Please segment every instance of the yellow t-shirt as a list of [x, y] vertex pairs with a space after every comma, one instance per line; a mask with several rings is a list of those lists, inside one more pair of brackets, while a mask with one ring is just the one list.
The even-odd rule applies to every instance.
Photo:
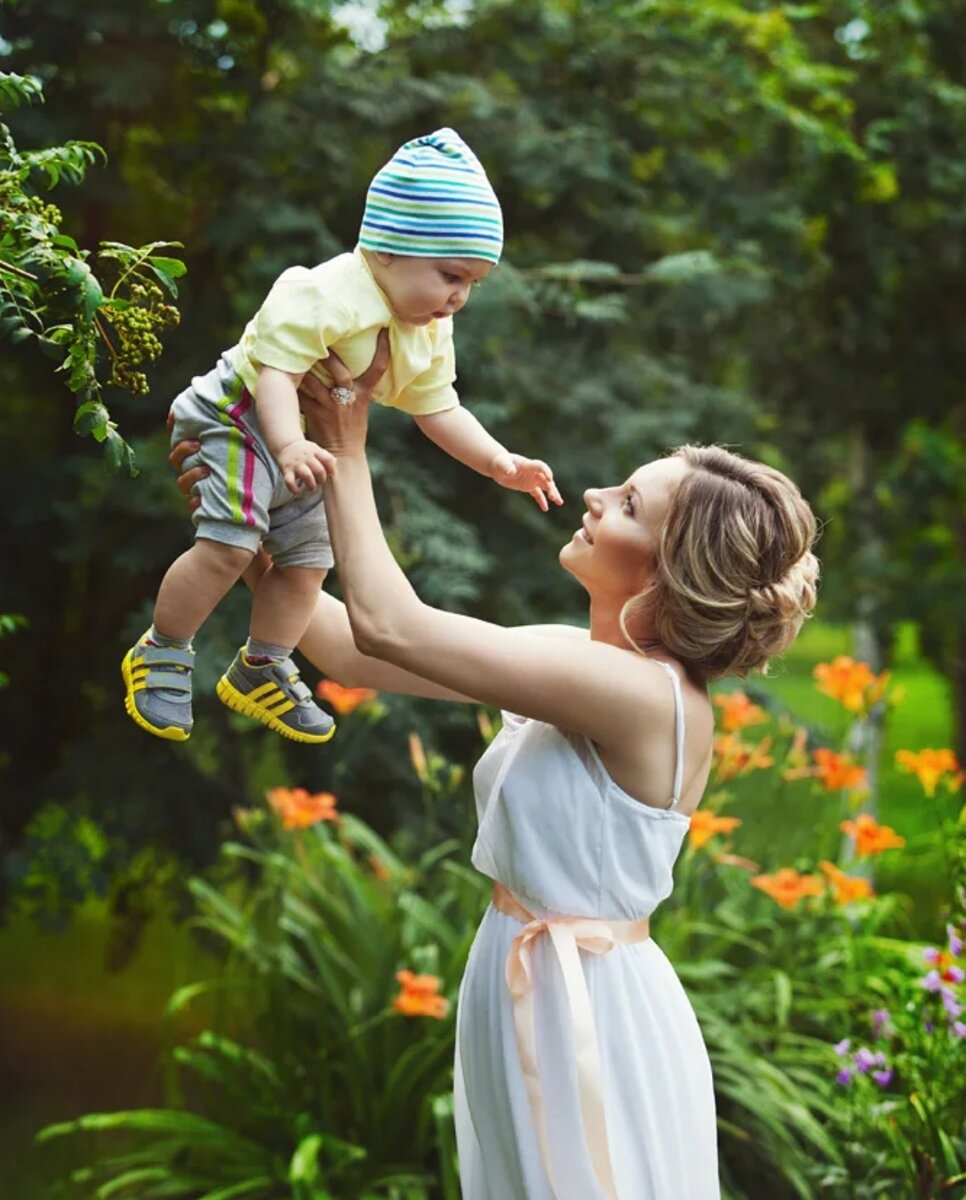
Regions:
[[390, 365], [372, 394], [372, 400], [414, 415], [429, 415], [460, 404], [454, 386], [456, 370], [451, 318], [432, 321], [421, 327], [397, 321], [358, 247], [354, 250], [311, 268], [298, 266], [287, 269], [276, 281], [261, 308], [247, 326], [239, 343], [228, 352], [231, 363], [250, 391], [255, 392], [259, 365], [269, 366], [297, 375], [311, 370], [329, 387], [334, 382], [327, 372], [313, 365], [334, 350], [355, 378], [367, 368], [375, 353], [377, 335], [382, 328], [389, 329]]

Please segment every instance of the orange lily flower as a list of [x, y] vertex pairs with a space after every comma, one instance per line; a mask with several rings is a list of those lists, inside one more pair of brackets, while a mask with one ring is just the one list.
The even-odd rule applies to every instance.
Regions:
[[871, 814], [861, 812], [855, 820], [845, 820], [840, 823], [840, 829], [854, 838], [856, 857], [870, 856], [892, 848], [900, 848], [906, 844], [905, 839], [899, 835], [890, 827], [879, 824]]
[[750, 881], [751, 885], [763, 891], [782, 907], [789, 910], [795, 908], [800, 901], [806, 897], [821, 895], [824, 889], [820, 876], [801, 874], [794, 868], [781, 868], [772, 875], [764, 874], [753, 877]]
[[305, 788], [293, 788], [276, 787], [268, 791], [266, 795], [269, 805], [281, 818], [283, 830], [298, 830], [308, 828], [322, 821], [338, 821], [338, 814], [335, 809], [337, 798], [331, 793], [310, 794]]
[[441, 980], [435, 976], [415, 974], [408, 970], [400, 970], [396, 976], [401, 985], [401, 991], [393, 1002], [393, 1009], [405, 1016], [424, 1016], [442, 1020], [447, 1014], [449, 1005], [445, 997], [438, 994]]
[[745, 774], [757, 769], [765, 769], [773, 765], [774, 759], [768, 755], [772, 740], [769, 736], [755, 746], [744, 743], [736, 733], [725, 733], [714, 739], [715, 772], [717, 779], [722, 781], [730, 779], [740, 774]]
[[378, 694], [376, 690], [364, 687], [345, 687], [333, 680], [325, 679], [320, 682], [316, 689], [316, 695], [331, 707], [340, 716], [347, 715], [363, 704], [374, 700]]
[[808, 766], [808, 754], [807, 749], [809, 736], [806, 727], [796, 727], [794, 734], [786, 755], [782, 778], [788, 781], [814, 776], [816, 768]]
[[689, 840], [696, 849], [702, 847], [714, 836], [720, 833], [728, 833], [741, 824], [741, 820], [734, 817], [720, 817], [709, 810], [697, 809], [691, 815], [689, 831]]
[[389, 869], [381, 859], [375, 854], [369, 855], [369, 863], [375, 877], [381, 882], [387, 882], [391, 877], [391, 873]]
[[816, 764], [815, 773], [826, 790], [830, 791], [847, 790], [856, 790], [866, 786], [867, 774], [864, 768], [854, 763], [850, 756], [824, 748], [818, 748], [812, 753]]
[[939, 782], [944, 782], [947, 789], [952, 792], [959, 790], [963, 780], [963, 775], [954, 751], [947, 749], [923, 749], [917, 753], [907, 750], [896, 751], [895, 761], [898, 768], [917, 775], [927, 797], [934, 797]]
[[408, 736], [409, 753], [412, 766], [417, 778], [424, 782], [429, 778], [428, 764], [424, 746], [421, 739], [417, 733], [411, 731]]
[[769, 719], [761, 707], [752, 703], [744, 692], [736, 691], [731, 693], [713, 696], [714, 704], [721, 709], [720, 720], [721, 728], [726, 732], [734, 732], [746, 727], [763, 723]]
[[890, 676], [888, 671], [876, 675], [865, 662], [856, 662], [850, 656], [838, 656], [829, 663], [819, 663], [812, 672], [820, 692], [836, 700], [849, 712], [862, 713], [883, 697]]
[[856, 900], [874, 897], [874, 892], [869, 881], [865, 878], [849, 876], [828, 860], [823, 860], [819, 864], [829, 883], [836, 903], [843, 906]]

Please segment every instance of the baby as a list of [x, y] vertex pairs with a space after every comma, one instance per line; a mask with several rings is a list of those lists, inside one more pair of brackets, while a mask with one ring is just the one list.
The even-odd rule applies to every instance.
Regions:
[[352, 389], [337, 386], [318, 361], [335, 352], [355, 378], [371, 363], [381, 329], [388, 330], [391, 362], [371, 398], [410, 414], [426, 436], [457, 460], [506, 487], [530, 493], [545, 510], [548, 498], [561, 502], [547, 464], [507, 452], [458, 401], [451, 317], [465, 305], [471, 287], [486, 277], [501, 255], [503, 232], [501, 208], [481, 164], [455, 131], [446, 128], [404, 144], [371, 181], [356, 249], [312, 268], [294, 267], [283, 272], [241, 338], [206, 376], [197, 377], [173, 403], [172, 443], [193, 438], [202, 448], [189, 465], [205, 464], [210, 474], [196, 487], [202, 502], [193, 515], [197, 540], [166, 572], [157, 597], [152, 626], [122, 659], [126, 711], [141, 728], [161, 738], [184, 742], [192, 731], [191, 680], [194, 658], [191, 639], [264, 543], [274, 561], [255, 586], [249, 637], [216, 687], [225, 705], [298, 742], [325, 743], [336, 730], [331, 717], [316, 705], [290, 656], [306, 629], [328, 568], [334, 565], [320, 488], [334, 461], [327, 451], [304, 436], [296, 393], [306, 372], [316, 373], [338, 402], [352, 403]]

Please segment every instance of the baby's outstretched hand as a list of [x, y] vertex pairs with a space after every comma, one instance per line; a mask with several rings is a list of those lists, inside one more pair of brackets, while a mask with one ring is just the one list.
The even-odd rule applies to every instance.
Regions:
[[300, 439], [286, 445], [277, 455], [277, 462], [289, 491], [297, 495], [306, 489], [312, 492], [324, 482], [328, 474], [335, 471], [335, 462], [331, 453], [309, 439]]
[[532, 496], [543, 512], [549, 511], [549, 500], [558, 506], [564, 502], [554, 482], [552, 471], [546, 463], [509, 452], [504, 452], [494, 456], [490, 466], [491, 477], [502, 486], [514, 490], [525, 492]]

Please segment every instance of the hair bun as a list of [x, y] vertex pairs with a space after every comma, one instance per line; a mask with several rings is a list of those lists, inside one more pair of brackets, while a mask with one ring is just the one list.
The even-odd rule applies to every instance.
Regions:
[[685, 446], [675, 453], [691, 468], [674, 491], [661, 533], [654, 574], [644, 591], [627, 602], [622, 613], [622, 627], [633, 642], [629, 625], [636, 618], [674, 656], [707, 679], [767, 670], [768, 660], [791, 645], [816, 603], [820, 564], [812, 550], [817, 531], [814, 515], [795, 484], [781, 472], [718, 447]]

